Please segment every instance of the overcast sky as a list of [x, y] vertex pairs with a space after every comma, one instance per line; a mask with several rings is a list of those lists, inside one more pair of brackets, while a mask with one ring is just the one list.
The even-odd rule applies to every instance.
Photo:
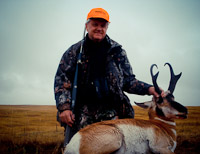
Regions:
[[[94, 0], [27, 0], [1, 0], [0, 3], [0, 104], [6, 104], [10, 105], [17, 104], [48, 105], [55, 105], [53, 87], [55, 74], [62, 55], [71, 45], [82, 39], [84, 24], [86, 20], [87, 14], [92, 8], [101, 7], [105, 9], [109, 12], [111, 22], [107, 34], [114, 40], [121, 44], [126, 51], [136, 77], [141, 80], [151, 84], [150, 69], [151, 64], [157, 64], [160, 72], [158, 79], [159, 86], [166, 90], [169, 84], [169, 68], [164, 66], [164, 62], [169, 62], [173, 66], [175, 74], [182, 72], [182, 76], [178, 82], [174, 93], [176, 100], [184, 105], [191, 106], [200, 106], [200, 68], [199, 70], [200, 62], [200, 0]], [[128, 95], [133, 105], [134, 101], [141, 102], [152, 98], [149, 96], [144, 96]], [[158, 70], [154, 69], [155, 73]]]

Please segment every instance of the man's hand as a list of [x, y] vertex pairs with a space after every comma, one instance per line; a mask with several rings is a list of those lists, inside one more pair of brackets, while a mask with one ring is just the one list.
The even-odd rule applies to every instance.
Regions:
[[59, 116], [61, 120], [61, 122], [65, 123], [71, 127], [72, 127], [73, 124], [75, 120], [75, 117], [71, 110], [67, 110], [63, 111], [63, 112], [59, 114]]
[[[149, 94], [152, 95], [157, 98], [159, 97], [159, 94], [156, 92], [154, 87], [150, 87], [149, 90]], [[165, 97], [166, 95], [164, 91], [164, 89], [163, 91], [160, 87], [161, 93], [161, 97]]]

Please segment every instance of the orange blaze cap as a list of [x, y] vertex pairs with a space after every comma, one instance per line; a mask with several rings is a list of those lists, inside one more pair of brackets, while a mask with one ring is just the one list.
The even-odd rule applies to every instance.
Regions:
[[100, 18], [104, 19], [109, 22], [110, 22], [109, 19], [109, 15], [107, 11], [102, 8], [94, 8], [88, 13], [87, 20], [91, 18]]

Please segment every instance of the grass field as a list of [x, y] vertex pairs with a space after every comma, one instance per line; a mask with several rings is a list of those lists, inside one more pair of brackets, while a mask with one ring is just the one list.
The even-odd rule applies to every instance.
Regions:
[[[0, 154], [7, 154], [11, 153], [14, 154], [21, 153], [25, 154], [54, 153], [61, 153], [62, 145], [64, 138], [64, 130], [59, 124], [56, 120], [56, 106], [17, 106], [1, 105], [0, 108]], [[182, 120], [176, 120], [177, 126], [177, 132], [178, 136], [177, 140], [178, 144], [175, 152], [179, 154], [189, 153], [194, 154], [200, 153], [200, 107], [188, 107], [189, 113], [188, 119]], [[148, 119], [146, 110], [142, 109], [138, 107], [134, 106], [135, 112], [135, 118], [142, 119]]]

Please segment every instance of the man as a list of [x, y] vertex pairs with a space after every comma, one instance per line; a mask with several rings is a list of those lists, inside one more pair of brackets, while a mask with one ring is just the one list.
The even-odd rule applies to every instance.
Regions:
[[109, 15], [106, 10], [99, 8], [93, 8], [88, 14], [85, 26], [88, 33], [82, 41], [83, 41], [82, 63], [79, 71], [78, 82], [78, 93], [74, 112], [73, 114], [70, 107], [71, 103], [72, 88], [77, 60], [77, 56], [80, 51], [81, 41], [73, 45], [64, 53], [59, 65], [55, 78], [55, 84], [54, 86], [56, 103], [61, 122], [66, 124], [73, 128], [75, 132], [91, 123], [119, 118], [134, 118], [134, 111], [127, 96], [124, 93], [124, 91], [134, 94], [144, 95], [146, 94], [158, 97], [158, 95], [155, 91], [153, 86], [136, 79], [129, 62], [125, 51], [120, 44], [109, 38], [109, 37], [106, 33], [110, 22], [109, 19]]

